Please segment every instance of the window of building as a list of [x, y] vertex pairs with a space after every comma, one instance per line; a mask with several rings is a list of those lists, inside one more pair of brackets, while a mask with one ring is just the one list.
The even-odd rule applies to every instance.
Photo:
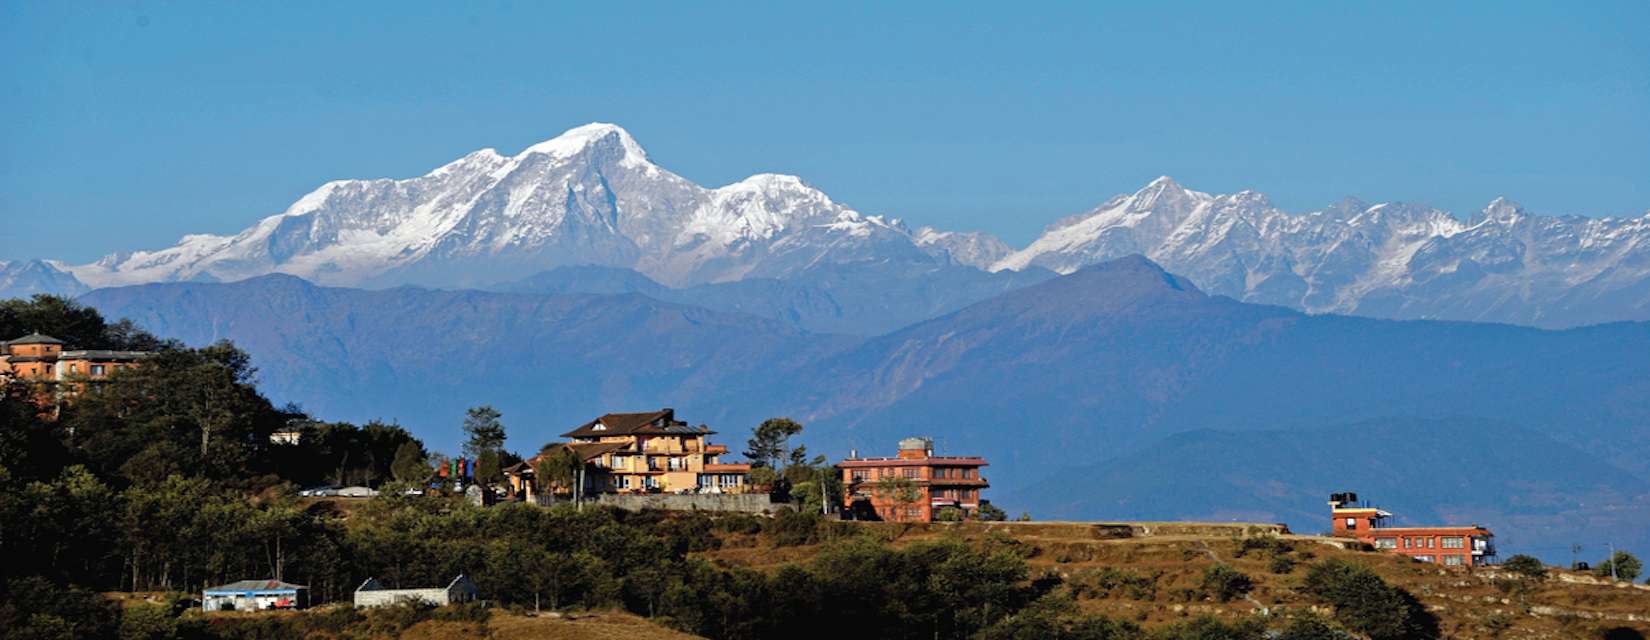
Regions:
[[1349, 517], [1344, 519], [1345, 528], [1349, 530], [1355, 530], [1357, 527], [1357, 522], [1355, 518]]
[[1396, 538], [1386, 537], [1376, 538], [1375, 547], [1379, 549], [1395, 549], [1397, 546], [1397, 542]]
[[1436, 538], [1430, 537], [1426, 539], [1428, 548], [1434, 548], [1436, 543]]
[[919, 477], [918, 469], [914, 468], [905, 468], [903, 471], [903, 476], [908, 479], [914, 479]]
[[852, 471], [852, 480], [855, 482], [861, 482], [867, 480], [867, 471], [857, 469]]
[[1448, 555], [1443, 557], [1444, 564], [1450, 566], [1461, 566], [1463, 563], [1463, 557], [1459, 555]]
[[1406, 549], [1412, 547], [1413, 539], [1406, 536], [1403, 540], [1403, 545]]
[[90, 365], [90, 373], [95, 376], [102, 375], [105, 373], [105, 365]]
[[1441, 538], [1441, 547], [1448, 549], [1459, 549], [1464, 548], [1464, 541], [1462, 537], [1458, 536], [1449, 536]]

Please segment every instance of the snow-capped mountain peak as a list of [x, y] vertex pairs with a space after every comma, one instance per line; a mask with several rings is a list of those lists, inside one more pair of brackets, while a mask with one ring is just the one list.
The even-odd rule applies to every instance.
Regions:
[[1063, 273], [1130, 254], [1142, 254], [1175, 273], [1186, 275], [1204, 290], [1249, 301], [1284, 305], [1311, 311], [1409, 318], [1447, 318], [1561, 326], [1624, 319], [1650, 319], [1650, 215], [1644, 219], [1566, 218], [1532, 215], [1510, 199], [1498, 198], [1465, 222], [1441, 210], [1407, 202], [1368, 204], [1351, 197], [1315, 213], [1291, 214], [1273, 207], [1264, 194], [1252, 191], [1215, 196], [1187, 189], [1164, 176], [1131, 194], [1114, 197], [1095, 209], [1054, 223], [1027, 247], [997, 260], [992, 270], [1044, 267]]
[[361, 285], [396, 284], [456, 285], [489, 282], [565, 264], [593, 264], [634, 268], [662, 282], [676, 286], [759, 275], [776, 276], [836, 260], [869, 260], [865, 246], [906, 246], [910, 255], [925, 255], [899, 222], [861, 214], [838, 203], [796, 176], [762, 173], [717, 189], [701, 187], [655, 165], [632, 136], [616, 124], [594, 123], [573, 128], [507, 157], [489, 148], [476, 151], [415, 178], [331, 181], [234, 236], [188, 236], [169, 249], [111, 255], [95, 263], [70, 268], [82, 281], [99, 286], [166, 280], [201, 279], [234, 280], [275, 271], [330, 284]]

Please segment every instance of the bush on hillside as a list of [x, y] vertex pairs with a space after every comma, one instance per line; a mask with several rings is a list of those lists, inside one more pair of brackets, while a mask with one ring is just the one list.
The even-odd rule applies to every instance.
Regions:
[[1370, 569], [1362, 565], [1332, 558], [1312, 566], [1305, 578], [1304, 591], [1330, 604], [1335, 610], [1335, 619], [1350, 630], [1367, 635], [1373, 640], [1409, 640], [1439, 638], [1438, 620], [1425, 609], [1415, 597], [1402, 589], [1389, 585]]
[[1504, 569], [1530, 579], [1537, 580], [1545, 579], [1547, 575], [1547, 568], [1540, 560], [1529, 555], [1519, 554], [1511, 557], [1502, 564]]
[[1214, 564], [1205, 569], [1201, 583], [1201, 587], [1205, 595], [1221, 602], [1227, 602], [1245, 595], [1253, 589], [1253, 580], [1248, 576], [1224, 564]]
[[789, 509], [780, 509], [769, 523], [765, 532], [775, 546], [798, 546], [819, 542], [819, 530], [822, 519], [820, 515], [812, 512], [800, 512]]
[[1594, 574], [1600, 577], [1611, 577], [1613, 570], [1615, 578], [1631, 582], [1636, 579], [1642, 570], [1642, 562], [1634, 555], [1625, 551], [1616, 551], [1612, 557], [1594, 567]]

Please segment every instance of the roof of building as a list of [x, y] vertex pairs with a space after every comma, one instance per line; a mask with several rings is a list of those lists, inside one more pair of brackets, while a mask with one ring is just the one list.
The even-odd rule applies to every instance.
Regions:
[[715, 433], [704, 426], [694, 427], [684, 422], [675, 420], [673, 408], [664, 408], [658, 411], [639, 413], [608, 413], [569, 432], [565, 433], [560, 437], [579, 438], [628, 435], [709, 435]]
[[6, 341], [6, 345], [37, 344], [65, 344], [62, 340], [35, 332], [12, 340]]
[[543, 456], [552, 451], [569, 448], [575, 452], [583, 462], [590, 462], [604, 454], [620, 450], [628, 447], [630, 443], [616, 442], [608, 443], [557, 443], [546, 445], [540, 453], [507, 468], [502, 471], [515, 474], [531, 473]]
[[905, 466], [989, 466], [983, 457], [959, 456], [929, 456], [920, 458], [883, 457], [846, 459], [836, 465], [838, 467], [882, 467]]
[[1406, 533], [1438, 533], [1472, 531], [1481, 531], [1485, 534], [1492, 535], [1488, 529], [1479, 525], [1447, 525], [1441, 526], [1395, 527], [1383, 527], [1366, 530], [1362, 532], [1370, 536], [1393, 535], [1398, 535]]
[[137, 351], [91, 350], [67, 350], [60, 353], [59, 360], [66, 360], [80, 359], [91, 360], [117, 361], [142, 359], [153, 354], [149, 352]]
[[[364, 591], [420, 591], [439, 588], [440, 587], [418, 587], [412, 588], [390, 589], [374, 577], [368, 577], [356, 590], [357, 592]], [[459, 574], [449, 582], [445, 588], [450, 590], [459, 585], [472, 582], [463, 574]]]
[[289, 583], [277, 580], [242, 580], [231, 583], [207, 588], [203, 591], [209, 594], [217, 592], [235, 593], [248, 592], [290, 592], [298, 590], [307, 590], [308, 586]]

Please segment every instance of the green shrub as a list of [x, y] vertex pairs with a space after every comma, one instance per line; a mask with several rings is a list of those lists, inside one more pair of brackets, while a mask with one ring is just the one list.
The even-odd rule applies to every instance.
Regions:
[[1389, 585], [1366, 566], [1332, 558], [1312, 566], [1306, 575], [1304, 591], [1326, 602], [1334, 608], [1336, 620], [1353, 631], [1367, 635], [1373, 640], [1406, 640], [1439, 638], [1438, 621], [1409, 592]]
[[1315, 615], [1308, 614], [1295, 617], [1277, 636], [1277, 640], [1356, 640], [1352, 635], [1336, 628], [1327, 621]]
[[935, 520], [941, 522], [959, 522], [964, 519], [961, 509], [953, 506], [946, 506], [940, 508], [934, 515]]
[[1250, 577], [1224, 564], [1214, 564], [1205, 569], [1201, 583], [1204, 594], [1221, 602], [1227, 602], [1245, 595], [1253, 589], [1253, 582]]
[[1507, 559], [1502, 565], [1504, 569], [1530, 579], [1539, 580], [1545, 579], [1547, 575], [1547, 568], [1540, 560], [1529, 555], [1519, 554]]
[[1289, 555], [1280, 554], [1273, 557], [1269, 563], [1268, 570], [1275, 574], [1283, 575], [1291, 573], [1298, 562]]
[[1292, 551], [1292, 545], [1271, 534], [1244, 537], [1238, 540], [1234, 556], [1239, 557], [1244, 557], [1249, 553], [1258, 551], [1272, 555], [1281, 555]]
[[765, 532], [775, 546], [795, 546], [816, 543], [819, 539], [819, 530], [822, 519], [819, 514], [798, 512], [790, 509], [781, 509], [774, 515]]
[[980, 505], [976, 510], [974, 515], [977, 520], [984, 521], [1003, 521], [1007, 519], [1007, 515], [1004, 511], [988, 501], [982, 501]]
[[1264, 625], [1258, 618], [1245, 618], [1229, 624], [1210, 616], [1200, 616], [1188, 621], [1164, 626], [1154, 630], [1149, 637], [1155, 640], [1259, 640], [1264, 637], [1265, 631]]
[[759, 534], [763, 529], [763, 519], [754, 515], [742, 513], [735, 513], [714, 518], [713, 523], [716, 530], [727, 533], [748, 534]]
[[1594, 574], [1600, 577], [1611, 577], [1613, 571], [1616, 578], [1632, 582], [1640, 573], [1642, 569], [1642, 563], [1637, 557], [1627, 551], [1616, 551], [1610, 558], [1594, 567]]

